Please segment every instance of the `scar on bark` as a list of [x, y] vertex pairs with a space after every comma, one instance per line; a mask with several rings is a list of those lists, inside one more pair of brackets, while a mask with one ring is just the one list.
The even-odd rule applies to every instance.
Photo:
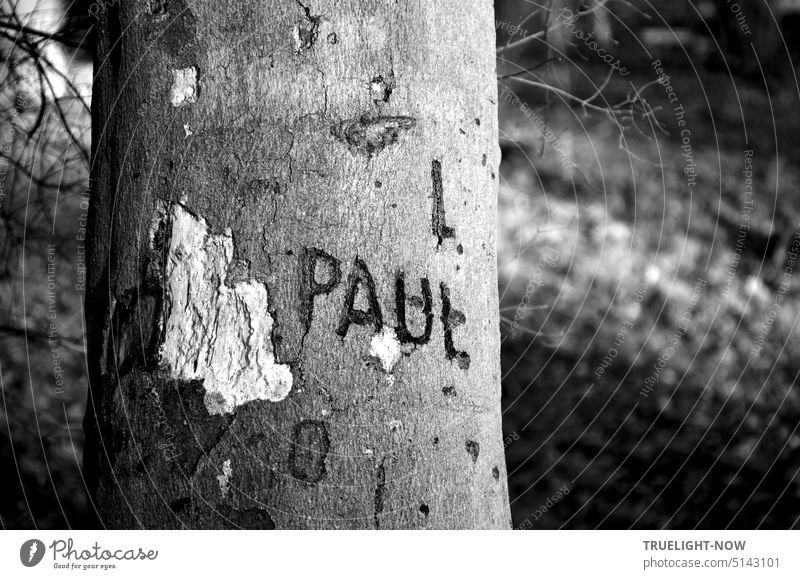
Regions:
[[[444, 328], [444, 339], [446, 355], [449, 360], [456, 361], [459, 367], [463, 370], [469, 370], [471, 359], [469, 354], [464, 351], [460, 351], [455, 348], [453, 337], [453, 330], [466, 322], [466, 318], [463, 312], [452, 308], [450, 297], [450, 291], [445, 283], [440, 283], [442, 306], [441, 320]], [[443, 391], [446, 395], [449, 393]]]
[[379, 517], [383, 510], [385, 505], [385, 486], [386, 482], [385, 463], [386, 458], [384, 457], [377, 468], [376, 475], [376, 487], [374, 499], [374, 523], [375, 529], [380, 529], [380, 522]]
[[304, 482], [314, 484], [322, 480], [327, 474], [325, 460], [330, 448], [330, 441], [327, 428], [324, 422], [312, 420], [304, 420], [295, 424], [293, 428], [292, 443], [289, 455], [289, 468], [293, 477]]
[[473, 463], [477, 461], [479, 454], [480, 450], [480, 446], [478, 442], [470, 440], [465, 441], [465, 449], [472, 459]]
[[313, 16], [310, 11], [310, 8], [296, 0], [297, 4], [301, 7], [304, 13], [308, 25], [296, 25], [294, 29], [295, 53], [298, 54], [313, 47], [319, 35], [319, 26], [323, 16]]
[[330, 132], [336, 139], [348, 145], [349, 150], [354, 154], [361, 154], [372, 157], [384, 150], [387, 146], [395, 144], [400, 136], [401, 132], [409, 130], [416, 125], [416, 121], [413, 117], [405, 116], [384, 116], [372, 117], [368, 115], [363, 115], [358, 118], [347, 119], [331, 126]]
[[388, 103], [390, 99], [395, 86], [395, 80], [393, 70], [385, 77], [382, 75], [375, 75], [370, 82], [369, 86], [372, 99], [375, 104], [384, 103]]
[[139, 367], [147, 371], [154, 371], [158, 365], [158, 351], [164, 339], [163, 324], [164, 276], [164, 267], [171, 226], [168, 215], [160, 210], [151, 228], [149, 244], [143, 252], [144, 257], [141, 267], [141, 284], [128, 290], [117, 298], [111, 311], [111, 332], [106, 343], [106, 372], [120, 376], [126, 375], [134, 367]]
[[442, 168], [441, 162], [437, 159], [433, 159], [431, 172], [433, 185], [432, 222], [432, 230], [438, 241], [437, 246], [441, 246], [445, 238], [455, 238], [455, 232], [454, 228], [447, 226], [444, 206]]

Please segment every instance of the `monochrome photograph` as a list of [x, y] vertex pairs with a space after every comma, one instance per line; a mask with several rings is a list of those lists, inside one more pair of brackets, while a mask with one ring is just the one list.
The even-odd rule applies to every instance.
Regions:
[[3, 266], [0, 278], [0, 526], [9, 533], [0, 566], [14, 576], [39, 563], [54, 570], [155, 569], [171, 535], [108, 535], [106, 531], [361, 530], [520, 531], [630, 533], [630, 565], [638, 572], [684, 566], [733, 568], [776, 577], [791, 560], [756, 545], [759, 531], [793, 531], [800, 522], [800, 113], [800, 0], [0, 0], [0, 244]]

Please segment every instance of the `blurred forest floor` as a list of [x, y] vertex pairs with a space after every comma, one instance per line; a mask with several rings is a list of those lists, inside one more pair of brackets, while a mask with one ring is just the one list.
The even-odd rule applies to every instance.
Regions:
[[[569, 171], [521, 106], [501, 97], [500, 287], [503, 317], [503, 407], [514, 526], [518, 528], [790, 528], [800, 513], [799, 448], [800, 396], [796, 385], [800, 368], [798, 324], [800, 279], [782, 287], [785, 257], [799, 223], [800, 121], [796, 81], [790, 70], [770, 71], [765, 78], [710, 71], [684, 53], [660, 58], [679, 101], [670, 106], [663, 85], [651, 85], [644, 92], [668, 134], [656, 130], [654, 139], [628, 129], [620, 143], [618, 127], [603, 115], [551, 114], [549, 125], [579, 169]], [[578, 58], [580, 72], [573, 71], [573, 87], [578, 94], [593, 94], [586, 77], [600, 85], [608, 69]], [[736, 249], [745, 206], [745, 150], [752, 150], [753, 194], [747, 234]], [[640, 60], [626, 80], [641, 88], [658, 78], [648, 61]], [[683, 129], [689, 129], [692, 157], [697, 167], [694, 187], [686, 184]], [[627, 84], [612, 81], [604, 92], [611, 104], [624, 98]], [[508, 82], [524, 102], [540, 98], [514, 83]], [[679, 127], [672, 108], [684, 106], [686, 126]], [[766, 337], [760, 355], [751, 355], [758, 336]], [[777, 320], [769, 327], [770, 310]]]

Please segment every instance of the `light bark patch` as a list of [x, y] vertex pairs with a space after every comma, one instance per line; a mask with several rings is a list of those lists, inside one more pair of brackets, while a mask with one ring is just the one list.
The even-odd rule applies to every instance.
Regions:
[[222, 466], [222, 474], [216, 477], [220, 487], [220, 491], [223, 498], [227, 498], [230, 488], [230, 481], [232, 474], [232, 469], [231, 460], [227, 458], [224, 462]]
[[378, 359], [381, 363], [383, 370], [388, 373], [391, 373], [402, 355], [401, 346], [394, 329], [384, 326], [379, 333], [374, 336], [371, 341], [369, 355]]
[[293, 379], [289, 366], [276, 363], [271, 337], [274, 321], [269, 311], [269, 299], [266, 285], [255, 280], [240, 281], [231, 286], [227, 284], [228, 269], [234, 257], [233, 238], [229, 231], [222, 235], [210, 235], [205, 220], [192, 215], [179, 204], [173, 204], [171, 211], [172, 228], [165, 273], [168, 304], [165, 338], [160, 350], [161, 365], [168, 369], [174, 379], [203, 380], [205, 391], [205, 406], [211, 415], [231, 413], [239, 406], [254, 400], [281, 401], [291, 390]]
[[198, 92], [198, 71], [196, 67], [191, 66], [186, 68], [172, 70], [173, 79], [173, 83], [170, 89], [170, 101], [173, 107], [177, 107], [190, 104], [197, 102]]

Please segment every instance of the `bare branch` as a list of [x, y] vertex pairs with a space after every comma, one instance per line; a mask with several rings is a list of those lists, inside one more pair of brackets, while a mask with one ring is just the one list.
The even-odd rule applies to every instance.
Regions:
[[[50, 33], [35, 29], [22, 24], [18, 21], [13, 23], [0, 21], [0, 29], [12, 30], [27, 38], [31, 36], [41, 38], [45, 41], [50, 40], [54, 41], [71, 48], [86, 48], [81, 44], [64, 35], [56, 33]], [[14, 39], [11, 35], [7, 37]]]
[[[500, 55], [507, 51], [523, 46], [535, 40], [540, 40], [546, 38], [549, 32], [561, 26], [561, 22], [557, 22], [542, 30], [527, 36], [515, 42], [508, 44], [497, 50], [497, 54]], [[591, 14], [606, 6], [611, 0], [596, 0], [596, 4], [589, 8], [573, 13], [579, 17]], [[629, 0], [614, 0], [625, 4], [630, 5]], [[540, 10], [551, 12], [551, 8], [542, 6]], [[525, 20], [530, 17], [530, 14]]]

